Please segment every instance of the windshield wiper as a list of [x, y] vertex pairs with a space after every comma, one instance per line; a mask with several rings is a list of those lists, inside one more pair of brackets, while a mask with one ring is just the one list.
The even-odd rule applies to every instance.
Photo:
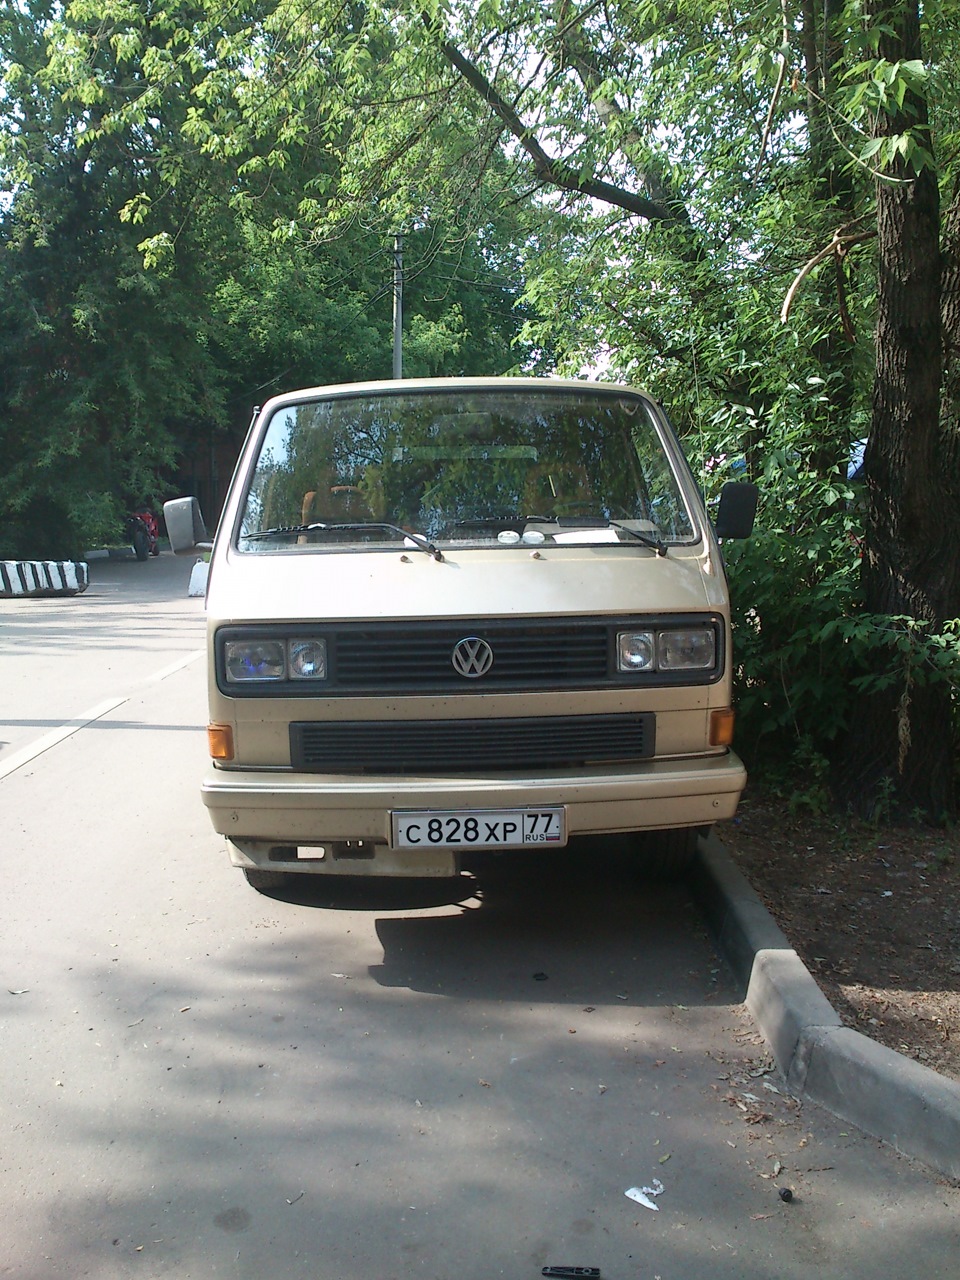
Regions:
[[608, 522], [609, 526], [626, 533], [637, 540], [643, 545], [652, 549], [661, 557], [667, 555], [668, 548], [666, 543], [658, 532], [653, 534], [635, 529], [618, 521], [610, 519]]
[[307, 534], [317, 532], [359, 532], [375, 530], [387, 530], [399, 535], [436, 560], [443, 561], [442, 551], [425, 536], [386, 522], [332, 523], [315, 522], [292, 526], [280, 526], [242, 535], [248, 539], [260, 539]]
[[668, 546], [658, 532], [652, 533], [637, 530], [622, 522], [603, 515], [553, 516], [547, 517], [532, 515], [525, 518], [530, 521], [556, 524], [560, 527], [586, 528], [609, 527], [625, 533], [656, 552], [658, 556], [667, 556]]

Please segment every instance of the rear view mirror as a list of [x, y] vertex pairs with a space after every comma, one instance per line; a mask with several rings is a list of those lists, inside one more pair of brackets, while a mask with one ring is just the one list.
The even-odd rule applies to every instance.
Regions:
[[164, 502], [164, 517], [171, 548], [176, 555], [186, 555], [201, 550], [210, 550], [212, 546], [202, 518], [198, 501], [195, 497], [185, 497]]
[[758, 500], [758, 489], [755, 484], [748, 482], [727, 482], [722, 488], [717, 516], [715, 523], [715, 531], [718, 538], [748, 538], [752, 532]]

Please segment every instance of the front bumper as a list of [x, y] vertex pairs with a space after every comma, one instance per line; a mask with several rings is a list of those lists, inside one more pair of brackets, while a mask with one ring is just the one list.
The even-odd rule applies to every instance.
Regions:
[[[747, 777], [743, 765], [733, 751], [713, 756], [657, 761], [618, 770], [607, 768], [561, 776], [445, 777], [365, 777], [211, 768], [202, 783], [202, 796], [215, 829], [229, 839], [235, 865], [300, 871], [432, 875], [453, 874], [456, 856], [452, 851], [430, 850], [430, 857], [390, 847], [393, 810], [499, 809], [565, 807], [567, 837], [707, 825], [733, 816]], [[340, 856], [310, 856], [309, 850], [327, 846], [340, 850]]]

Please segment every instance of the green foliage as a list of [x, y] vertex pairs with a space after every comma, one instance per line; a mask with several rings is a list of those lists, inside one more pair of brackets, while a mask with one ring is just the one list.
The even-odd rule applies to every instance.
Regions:
[[[753, 538], [726, 550], [734, 604], [734, 639], [737, 668], [738, 739], [749, 759], [759, 761], [771, 753], [788, 754], [805, 744], [820, 753], [828, 751], [849, 723], [855, 704], [844, 637], [831, 627], [839, 616], [853, 617], [859, 604], [858, 559], [854, 518], [841, 505], [825, 508], [820, 522], [798, 527], [783, 523], [758, 529]], [[765, 512], [771, 511], [771, 493], [765, 493]]]
[[[948, 690], [953, 703], [955, 731], [960, 744], [960, 620], [952, 620], [940, 633], [907, 616], [870, 615], [863, 612], [859, 578], [859, 522], [849, 506], [831, 502], [831, 491], [825, 491], [822, 521], [818, 526], [761, 528], [749, 542], [727, 545], [726, 554], [732, 589], [739, 741], [742, 750], [755, 768], [779, 773], [789, 760], [804, 780], [794, 790], [799, 803], [816, 806], [822, 802], [823, 778], [818, 762], [831, 759], [870, 693], [894, 688], [907, 698], [911, 689], [936, 683]], [[768, 519], [771, 509], [769, 490], [764, 505]]]
[[[143, 5], [133, 0], [80, 0], [64, 9], [34, 0], [0, 18], [0, 438], [0, 554], [74, 554], [113, 531], [126, 505], [169, 496], [179, 460], [228, 435], [240, 442], [252, 405], [274, 389], [391, 375], [391, 241], [379, 213], [368, 206], [366, 222], [340, 219], [336, 240], [316, 236], [328, 189], [343, 177], [331, 138], [343, 117], [330, 93], [330, 112], [306, 126], [304, 88], [275, 82], [295, 40], [314, 37], [291, 7], [238, 11], [212, 3]], [[503, 373], [519, 360], [511, 345], [522, 321], [519, 264], [502, 229], [509, 216], [438, 233], [438, 224], [407, 236], [408, 371]], [[311, 60], [321, 97], [330, 73], [322, 58]], [[349, 20], [333, 15], [331, 32], [346, 40]], [[351, 73], [355, 85], [370, 79], [359, 60]]]

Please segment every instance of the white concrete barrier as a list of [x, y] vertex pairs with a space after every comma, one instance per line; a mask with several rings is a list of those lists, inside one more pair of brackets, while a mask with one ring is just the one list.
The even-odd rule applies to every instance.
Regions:
[[192, 568], [188, 591], [188, 597], [203, 597], [206, 593], [207, 581], [209, 570], [209, 563], [199, 558]]
[[89, 566], [82, 561], [1, 561], [0, 566], [0, 597], [76, 595], [85, 591], [89, 584]]

